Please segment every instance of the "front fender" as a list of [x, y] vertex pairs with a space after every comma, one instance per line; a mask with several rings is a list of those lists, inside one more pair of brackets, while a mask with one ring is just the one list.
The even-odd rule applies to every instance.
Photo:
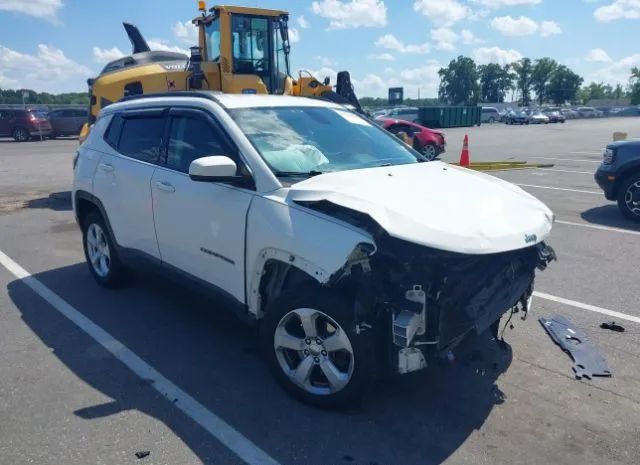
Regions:
[[319, 283], [326, 284], [332, 276], [344, 266], [351, 254], [358, 245], [366, 242], [376, 248], [371, 234], [317, 212], [312, 211], [295, 204], [289, 204], [280, 198], [258, 197], [252, 202], [247, 221], [246, 252], [246, 270], [247, 302], [250, 312], [259, 315], [260, 309], [259, 287], [265, 263], [271, 259], [283, 261], [296, 267], [308, 274]]

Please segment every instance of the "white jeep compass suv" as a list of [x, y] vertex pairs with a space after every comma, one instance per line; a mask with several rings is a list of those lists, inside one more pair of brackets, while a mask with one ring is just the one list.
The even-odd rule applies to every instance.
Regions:
[[555, 254], [544, 242], [552, 227], [553, 215], [545, 205], [516, 186], [490, 176], [440, 162], [425, 162], [421, 155], [367, 119], [334, 103], [296, 97], [177, 92], [126, 99], [103, 110], [76, 158], [73, 192], [74, 210], [82, 232], [89, 270], [101, 286], [116, 287], [125, 279], [125, 266], [141, 259], [211, 289], [231, 300], [241, 315], [259, 324], [263, 351], [278, 381], [301, 399], [322, 406], [341, 405], [361, 395], [377, 372], [405, 373], [425, 368], [431, 359], [454, 347], [466, 334], [492, 328], [507, 310], [528, 309], [536, 268], [543, 269]]

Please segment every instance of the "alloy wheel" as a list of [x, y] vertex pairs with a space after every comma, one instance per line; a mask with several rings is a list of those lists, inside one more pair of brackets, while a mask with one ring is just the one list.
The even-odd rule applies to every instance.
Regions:
[[106, 277], [110, 271], [111, 261], [110, 251], [105, 232], [103, 230], [98, 224], [93, 223], [87, 228], [86, 241], [87, 251], [91, 265], [96, 274], [102, 278]]
[[328, 395], [336, 393], [346, 387], [352, 377], [354, 368], [354, 352], [348, 337], [343, 328], [332, 318], [319, 310], [308, 308], [298, 308], [287, 313], [279, 322], [274, 332], [273, 341], [276, 357], [280, 367], [292, 383], [314, 395]]
[[16, 141], [21, 142], [27, 141], [29, 137], [29, 135], [26, 129], [22, 128], [16, 128], [14, 131], [13, 136]]
[[636, 216], [640, 217], [640, 179], [627, 188], [625, 195], [625, 202], [626, 206], [631, 213]]
[[422, 154], [430, 161], [434, 160], [437, 156], [436, 148], [435, 146], [430, 144], [426, 144], [423, 148], [422, 150]]

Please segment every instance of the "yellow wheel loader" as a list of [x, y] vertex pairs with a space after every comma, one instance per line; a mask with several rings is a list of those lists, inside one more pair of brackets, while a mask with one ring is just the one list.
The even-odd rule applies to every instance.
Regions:
[[135, 25], [123, 23], [132, 45], [132, 54], [108, 63], [97, 78], [88, 80], [90, 95], [90, 108], [88, 124], [83, 129], [81, 140], [88, 134], [88, 126], [92, 124], [102, 108], [130, 95], [192, 90], [214, 90], [229, 93], [262, 94], [277, 94], [318, 97], [353, 106], [358, 111], [362, 111], [351, 84], [349, 73], [345, 71], [338, 74], [335, 92], [327, 77], [322, 83], [308, 72], [301, 72], [297, 79], [291, 76], [289, 60], [290, 48], [288, 29], [288, 12], [284, 11], [233, 6], [215, 6], [207, 11], [205, 2], [199, 1], [201, 14], [192, 21], [198, 29], [198, 44], [190, 48], [190, 56], [179, 53], [163, 51], [152, 51]]

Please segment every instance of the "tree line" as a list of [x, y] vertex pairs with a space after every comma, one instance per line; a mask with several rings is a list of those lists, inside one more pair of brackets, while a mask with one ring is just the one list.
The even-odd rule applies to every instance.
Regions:
[[4, 89], [0, 89], [0, 104], [23, 104], [23, 90], [28, 92], [29, 96], [25, 100], [25, 104], [67, 104], [88, 105], [89, 99], [87, 92], [73, 92], [69, 93], [53, 94], [45, 92], [36, 92], [30, 89], [20, 89], [16, 90]]
[[609, 99], [618, 100], [629, 97], [632, 104], [640, 104], [640, 69], [632, 68], [629, 86], [625, 89], [620, 83], [614, 87], [600, 83], [592, 83], [585, 87], [581, 87], [585, 80], [569, 68], [547, 57], [534, 60], [523, 58], [512, 63], [503, 65], [492, 63], [477, 66], [472, 58], [460, 56], [450, 62], [448, 66], [439, 70], [440, 82], [438, 97], [440, 101], [452, 105], [475, 105], [479, 102], [501, 103], [505, 101], [510, 92], [522, 106], [528, 106], [534, 101], [541, 105], [547, 101], [555, 104], [574, 103], [584, 103], [594, 99]]

